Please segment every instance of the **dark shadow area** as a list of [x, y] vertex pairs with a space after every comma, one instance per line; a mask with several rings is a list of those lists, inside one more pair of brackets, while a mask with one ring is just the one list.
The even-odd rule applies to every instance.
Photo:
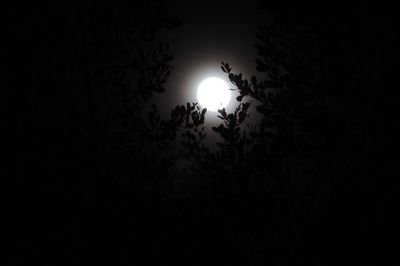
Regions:
[[222, 58], [221, 68], [239, 94], [235, 112], [218, 111], [220, 125], [211, 129], [221, 136], [221, 142], [215, 144], [215, 152], [210, 150], [206, 129], [208, 112], [196, 103], [184, 103], [171, 107], [168, 119], [162, 119], [158, 105], [166, 106], [165, 102], [151, 103], [152, 96], [169, 93], [163, 88], [173, 68], [170, 43], [156, 39], [159, 33], [177, 28], [182, 22], [170, 16], [164, 1], [147, 1], [140, 4], [133, 1], [42, 1], [38, 3], [17, 3], [10, 9], [14, 62], [8, 67], [15, 72], [10, 90], [13, 97], [8, 103], [12, 136], [9, 171], [2, 176], [2, 188], [5, 250], [2, 262], [12, 264], [104, 263], [150, 265], [320, 265], [386, 265], [397, 261], [400, 250], [397, 210], [400, 172], [397, 153], [399, 145], [397, 72], [399, 39], [395, 11], [358, 5], [344, 8], [325, 6], [310, 8], [295, 6], [289, 7], [260, 1], [259, 10], [265, 10], [266, 22], [258, 27], [254, 76], [246, 78]]

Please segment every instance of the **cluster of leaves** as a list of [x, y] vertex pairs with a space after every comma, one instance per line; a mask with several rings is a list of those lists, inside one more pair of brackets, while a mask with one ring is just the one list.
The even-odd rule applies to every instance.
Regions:
[[[259, 56], [255, 61], [259, 75], [265, 77], [263, 81], [258, 80], [254, 75], [249, 81], [243, 78], [241, 73], [237, 74], [233, 73], [228, 63], [222, 62], [222, 70], [227, 73], [230, 80], [236, 87], [239, 93], [236, 100], [240, 102], [249, 99], [255, 105], [255, 109], [261, 117], [257, 130], [250, 133], [255, 143], [267, 149], [263, 157], [267, 160], [281, 160], [283, 153], [288, 153], [300, 148], [311, 150], [310, 145], [313, 139], [318, 137], [312, 135], [315, 130], [312, 126], [312, 120], [321, 113], [323, 107], [321, 101], [321, 77], [320, 72], [321, 66], [315, 50], [310, 48], [316, 46], [312, 31], [302, 25], [295, 29], [286, 21], [278, 16], [271, 25], [262, 26], [256, 35], [259, 41], [255, 46]], [[276, 152], [272, 152], [271, 146], [274, 146]]]
[[[179, 25], [179, 21], [169, 16], [163, 1], [154, 1], [135, 5], [122, 0], [118, 5], [109, 5], [113, 12], [101, 13], [110, 1], [100, 1], [93, 6], [93, 15], [87, 26], [91, 30], [87, 40], [93, 47], [89, 54], [93, 56], [90, 69], [92, 77], [90, 87], [93, 91], [90, 96], [93, 103], [92, 109], [96, 113], [95, 120], [94, 139], [98, 139], [96, 146], [102, 146], [103, 152], [97, 155], [103, 166], [125, 183], [132, 183], [132, 172], [143, 173], [133, 178], [143, 179], [147, 176], [154, 176], [153, 169], [167, 167], [174, 159], [167, 151], [176, 135], [177, 121], [159, 121], [159, 112], [156, 106], [149, 106], [149, 100], [156, 94], [164, 92], [164, 85], [172, 70], [170, 63], [173, 58], [170, 52], [170, 42], [156, 42], [156, 37], [160, 30], [173, 28]], [[154, 158], [158, 158], [159, 167], [151, 167]], [[165, 157], [156, 156], [160, 151], [165, 151]]]
[[146, 136], [150, 142], [157, 142], [157, 149], [162, 150], [169, 148], [173, 148], [172, 143], [176, 140], [178, 132], [181, 132], [181, 139], [180, 143], [185, 150], [187, 154], [193, 154], [199, 149], [200, 145], [206, 136], [204, 122], [207, 109], [205, 108], [201, 110], [197, 103], [187, 103], [186, 105], [176, 106], [171, 112], [169, 120], [163, 120], [160, 118], [159, 111], [156, 106], [152, 103], [152, 109], [149, 113], [150, 132], [149, 130]]
[[[169, 53], [169, 44], [160, 43], [157, 47], [145, 50], [141, 46], [133, 53], [124, 48], [117, 66], [108, 67], [105, 81], [103, 85], [104, 98], [108, 101], [112, 98], [121, 103], [108, 108], [102, 116], [114, 121], [105, 127], [122, 129], [125, 141], [122, 146], [129, 151], [130, 156], [125, 156], [126, 161], [147, 161], [139, 163], [145, 172], [150, 169], [170, 168], [178, 157], [193, 158], [192, 163], [203, 169], [214, 169], [208, 174], [205, 170], [203, 175], [214, 179], [217, 170], [219, 176], [227, 176], [234, 174], [229, 182], [234, 183], [235, 176], [246, 172], [249, 166], [257, 167], [262, 165], [269, 168], [267, 177], [262, 170], [261, 179], [279, 178], [283, 171], [281, 163], [285, 158], [302, 150], [312, 153], [310, 140], [315, 140], [309, 119], [318, 111], [318, 93], [317, 89], [319, 80], [311, 77], [318, 77], [318, 66], [297, 39], [302, 37], [301, 31], [291, 31], [277, 18], [274, 25], [261, 26], [257, 35], [259, 43], [255, 45], [259, 56], [255, 61], [262, 80], [253, 76], [250, 80], [244, 79], [241, 73], [233, 73], [229, 63], [222, 62], [221, 67], [240, 94], [236, 98], [238, 105], [232, 113], [227, 113], [225, 109], [217, 110], [222, 123], [211, 129], [221, 136], [222, 142], [216, 143], [218, 148], [214, 155], [205, 144], [206, 136], [205, 116], [207, 112], [195, 103], [177, 106], [172, 110], [169, 118], [165, 120], [161, 119], [158, 108], [152, 104], [147, 114], [144, 110], [148, 101], [153, 95], [164, 91], [163, 86], [172, 69], [170, 65], [172, 57]], [[255, 127], [250, 127], [248, 121], [252, 109], [259, 114]], [[124, 35], [130, 35], [128, 46], [134, 38], [138, 45], [138, 35], [130, 31]], [[165, 162], [157, 167], [150, 167], [156, 161]], [[245, 185], [241, 184], [245, 190], [249, 189], [250, 181]], [[128, 76], [134, 76], [136, 80], [129, 80]], [[119, 42], [121, 47], [126, 44]], [[303, 35], [308, 34], [306, 30]]]
[[[342, 173], [335, 166], [348, 163], [348, 147], [355, 147], [353, 173], [360, 173], [355, 168], [374, 169], [365, 163], [363, 152], [371, 149], [356, 134], [339, 150], [323, 149], [324, 137], [321, 127], [330, 123], [326, 114], [321, 78], [322, 65], [320, 48], [314, 34], [318, 27], [276, 14], [272, 23], [259, 28], [256, 63], [257, 75], [246, 80], [241, 73], [235, 73], [227, 62], [220, 66], [238, 91], [237, 106], [230, 114], [224, 109], [218, 110], [219, 124], [211, 129], [221, 137], [213, 152], [207, 146], [207, 111], [194, 102], [173, 107], [167, 119], [161, 119], [161, 111], [149, 101], [154, 95], [164, 92], [164, 85], [170, 75], [172, 58], [169, 43], [155, 41], [159, 30], [177, 26], [178, 22], [170, 17], [161, 1], [148, 1], [136, 6], [134, 1], [121, 0], [115, 7], [110, 0], [72, 2], [69, 7], [62, 3], [52, 4], [55, 12], [39, 12], [37, 17], [49, 15], [51, 19], [34, 25], [36, 13], [28, 9], [24, 32], [33, 45], [31, 62], [41, 62], [27, 67], [34, 69], [30, 86], [36, 91], [23, 102], [27, 106], [19, 114], [30, 119], [25, 131], [33, 134], [25, 137], [34, 141], [34, 151], [22, 152], [24, 161], [30, 162], [29, 168], [20, 171], [29, 175], [24, 184], [37, 184], [34, 190], [28, 185], [22, 191], [17, 177], [18, 191], [33, 199], [40, 195], [40, 201], [21, 202], [36, 219], [28, 229], [16, 230], [19, 235], [11, 237], [14, 245], [22, 235], [32, 236], [32, 227], [38, 227], [34, 234], [45, 236], [46, 242], [51, 243], [59, 236], [59, 228], [70, 228], [58, 239], [70, 239], [70, 248], [77, 254], [82, 254], [81, 246], [91, 250], [96, 258], [104, 249], [113, 259], [122, 254], [132, 254], [132, 239], [141, 245], [150, 239], [148, 246], [144, 245], [143, 250], [154, 250], [154, 243], [159, 243], [157, 255], [161, 254], [162, 245], [169, 246], [171, 237], [184, 237], [180, 227], [190, 224], [199, 231], [193, 241], [198, 241], [195, 246], [210, 246], [218, 234], [224, 235], [227, 254], [232, 254], [234, 244], [246, 250], [261, 250], [273, 258], [303, 251], [301, 244], [311, 234], [317, 235], [312, 223], [329, 199], [329, 183], [318, 180]], [[70, 212], [70, 219], [57, 219], [65, 223], [60, 227], [46, 211], [37, 211], [39, 206], [48, 206], [50, 200], [60, 206], [59, 210]], [[332, 130], [331, 140], [361, 129], [342, 122]], [[59, 245], [33, 250], [32, 257], [38, 258], [37, 251], [46, 258], [50, 251], [60, 257]], [[340, 68], [339, 75], [346, 71], [341, 62], [347, 62], [343, 54], [337, 64], [330, 65], [331, 69]], [[116, 231], [127, 238], [124, 243], [115, 237]], [[179, 201], [178, 192], [187, 191], [184, 201]], [[349, 203], [342, 199], [337, 214]], [[339, 88], [344, 79], [339, 79], [331, 87]], [[102, 242], [94, 236], [109, 234]], [[215, 241], [213, 248], [220, 250], [221, 242]], [[41, 179], [31, 178], [30, 173], [42, 175]], [[43, 234], [43, 225], [49, 225], [50, 231]], [[345, 158], [328, 163], [331, 158], [341, 156]], [[114, 253], [106, 249], [113, 243]], [[84, 231], [91, 232], [86, 236], [78, 235]], [[30, 238], [27, 245], [31, 247], [34, 240]], [[87, 213], [100, 215], [88, 218]], [[333, 149], [338, 140], [328, 147]], [[14, 213], [18, 208], [11, 204]], [[316, 187], [326, 187], [318, 192]]]
[[[221, 136], [222, 142], [216, 143], [218, 148], [215, 154], [208, 152], [201, 153], [193, 135], [187, 130], [182, 136], [181, 144], [200, 158], [192, 163], [203, 169], [201, 173], [206, 183], [204, 187], [227, 198], [237, 195], [243, 200], [242, 204], [250, 205], [261, 213], [257, 217], [263, 225], [259, 227], [258, 236], [252, 236], [261, 243], [266, 234], [273, 241], [278, 241], [280, 235], [273, 240], [272, 231], [268, 231], [271, 226], [280, 234], [287, 230], [296, 230], [292, 228], [279, 228], [284, 224], [291, 226], [288, 215], [305, 217], [312, 207], [312, 190], [314, 181], [318, 172], [318, 149], [317, 140], [321, 137], [312, 122], [320, 116], [321, 110], [319, 61], [301, 45], [296, 43], [305, 35], [300, 31], [290, 31], [277, 19], [274, 24], [262, 27], [257, 35], [260, 43], [255, 45], [259, 55], [255, 62], [261, 79], [254, 76], [247, 81], [241, 73], [234, 73], [228, 63], [222, 61], [221, 70], [226, 73], [238, 92], [237, 106], [233, 112], [229, 113], [224, 109], [218, 110], [218, 117], [222, 122], [211, 129]], [[263, 205], [258, 202], [267, 199], [276, 205]], [[294, 213], [288, 214], [287, 204], [293, 206]], [[182, 115], [189, 109], [189, 105], [185, 108], [180, 106]], [[257, 120], [249, 121], [249, 115], [257, 116]], [[267, 213], [273, 213], [274, 217], [271, 221]], [[256, 123], [252, 128], [248, 123]], [[199, 125], [203, 125], [204, 121], [202, 118]], [[250, 200], [254, 196], [256, 200]], [[294, 239], [294, 243], [300, 239]], [[300, 238], [302, 233], [298, 232]]]
[[[207, 109], [201, 109], [197, 103], [188, 103], [174, 107], [168, 118], [163, 119], [157, 106], [149, 104], [150, 97], [165, 90], [163, 86], [171, 72], [169, 44], [159, 44], [155, 47], [145, 46], [129, 52], [128, 48], [120, 58], [107, 68], [100, 83], [102, 99], [113, 103], [103, 105], [104, 126], [108, 131], [108, 138], [112, 140], [108, 152], [115, 163], [108, 164], [119, 181], [133, 187], [133, 194], [156, 198], [164, 197], [175, 198], [177, 191], [196, 191], [188, 194], [193, 202], [197, 199], [214, 198], [202, 209], [212, 212], [227, 212], [227, 216], [236, 216], [235, 210], [222, 210], [215, 204], [218, 198], [239, 198], [239, 205], [256, 209], [254, 217], [259, 220], [258, 233], [251, 236], [258, 242], [263, 242], [262, 238], [273, 233], [271, 227], [283, 233], [280, 223], [290, 224], [284, 204], [296, 206], [292, 215], [303, 215], [310, 207], [311, 180], [317, 171], [314, 167], [317, 161], [315, 140], [318, 139], [312, 121], [320, 110], [318, 88], [318, 62], [296, 43], [299, 31], [290, 31], [280, 28], [283, 24], [278, 20], [273, 25], [261, 27], [257, 36], [260, 42], [256, 46], [259, 56], [255, 61], [259, 75], [246, 80], [241, 73], [234, 73], [228, 63], [222, 61], [221, 68], [238, 91], [237, 106], [230, 114], [224, 109], [218, 110], [219, 125], [212, 128], [221, 138], [212, 152], [208, 147], [206, 129]], [[266, 199], [275, 205], [263, 205]], [[268, 219], [266, 213], [273, 213], [273, 219]], [[194, 182], [199, 189], [194, 189], [190, 182]], [[292, 175], [302, 176], [301, 180]]]

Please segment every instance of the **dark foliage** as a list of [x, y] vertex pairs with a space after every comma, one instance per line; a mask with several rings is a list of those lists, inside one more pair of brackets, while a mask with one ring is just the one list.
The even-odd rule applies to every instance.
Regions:
[[[171, 18], [161, 0], [138, 5], [132, 1], [100, 1], [44, 2], [27, 5], [15, 5], [13, 11], [22, 18], [15, 26], [19, 50], [27, 43], [24, 65], [29, 70], [23, 74], [28, 92], [18, 98], [16, 126], [19, 139], [17, 156], [18, 164], [5, 187], [6, 211], [5, 223], [7, 247], [6, 262], [51, 264], [64, 263], [110, 263], [164, 265], [170, 264], [201, 265], [286, 265], [303, 263], [321, 265], [381, 263], [383, 259], [392, 260], [398, 247], [394, 202], [399, 186], [389, 178], [398, 173], [397, 161], [389, 153], [395, 149], [397, 131], [388, 115], [394, 111], [396, 93], [386, 91], [394, 62], [388, 59], [392, 54], [381, 53], [378, 61], [372, 54], [380, 49], [367, 43], [371, 37], [359, 30], [373, 22], [388, 23], [391, 19], [366, 8], [336, 10], [343, 21], [333, 21], [338, 15], [293, 8], [283, 8], [276, 4], [265, 7], [273, 16], [273, 22], [258, 28], [256, 48], [258, 56], [255, 61], [257, 75], [247, 79], [225, 62], [220, 65], [238, 92], [237, 106], [231, 114], [224, 109], [218, 110], [219, 125], [212, 128], [221, 138], [213, 151], [207, 142], [207, 111], [194, 102], [173, 107], [167, 119], [163, 119], [158, 106], [150, 101], [154, 95], [164, 92], [164, 85], [172, 71], [170, 43], [157, 41], [158, 32], [179, 26], [179, 21]], [[364, 12], [372, 17], [359, 15], [354, 20], [352, 11]], [[375, 44], [385, 45], [398, 39], [387, 40], [383, 38]], [[370, 59], [375, 63], [362, 64]], [[393, 28], [386, 31], [394, 35]]]

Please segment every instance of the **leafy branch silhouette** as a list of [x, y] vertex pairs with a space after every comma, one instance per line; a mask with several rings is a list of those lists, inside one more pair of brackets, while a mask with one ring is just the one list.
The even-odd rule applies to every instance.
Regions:
[[[170, 16], [161, 1], [146, 1], [143, 7], [132, 1], [121, 1], [120, 7], [111, 7], [111, 0], [73, 2], [69, 8], [55, 3], [55, 10], [68, 10], [58, 19], [55, 12], [42, 12], [37, 16], [51, 15], [55, 22], [49, 20], [27, 27], [23, 32], [41, 41], [33, 42], [32, 62], [42, 60], [33, 66], [32, 87], [36, 92], [23, 101], [27, 104], [21, 113], [33, 118], [26, 128], [37, 130], [32, 145], [34, 152], [24, 154], [24, 160], [31, 162], [25, 172], [42, 174], [42, 179], [26, 179], [28, 184], [38, 186], [36, 191], [29, 186], [22, 192], [33, 198], [40, 193], [41, 200], [28, 202], [37, 227], [49, 226], [51, 233], [47, 234], [54, 242], [60, 227], [55, 226], [44, 211], [36, 215], [36, 208], [54, 199], [58, 209], [71, 212], [71, 218], [60, 219], [73, 231], [70, 248], [78, 254], [80, 246], [86, 246], [91, 254], [110, 254], [111, 261], [118, 256], [134, 257], [131, 253], [163, 259], [178, 250], [188, 250], [190, 245], [203, 248], [199, 251], [187, 251], [199, 256], [217, 251], [224, 257], [260, 250], [273, 264], [286, 257], [299, 258], [305, 249], [318, 250], [321, 243], [330, 248], [334, 245], [319, 239], [318, 245], [309, 240], [310, 235], [319, 235], [323, 226], [332, 227], [344, 222], [337, 218], [352, 197], [346, 189], [338, 190], [347, 193], [343, 200], [338, 192], [336, 198], [340, 203], [332, 207], [330, 178], [341, 178], [338, 187], [351, 181], [353, 186], [362, 179], [348, 178], [360, 168], [366, 167], [368, 161], [362, 153], [369, 149], [368, 140], [356, 126], [348, 126], [344, 118], [352, 115], [350, 105], [334, 106], [335, 100], [346, 103], [341, 82], [356, 84], [345, 72], [354, 65], [342, 66], [353, 49], [342, 55], [338, 45], [337, 63], [328, 65], [324, 58], [328, 47], [323, 43], [329, 32], [321, 25], [304, 16], [290, 17], [288, 12], [277, 11], [272, 23], [259, 27], [257, 34], [255, 68], [258, 73], [246, 78], [226, 62], [221, 62], [221, 71], [225, 73], [238, 95], [232, 112], [222, 108], [217, 112], [218, 124], [210, 129], [206, 120], [210, 114], [194, 102], [183, 103], [171, 108], [166, 116], [152, 100], [155, 96], [166, 92], [164, 87], [173, 69], [171, 43], [156, 39], [161, 30], [169, 30], [179, 25], [179, 21]], [[58, 259], [62, 252], [49, 245], [41, 250], [37, 249], [28, 256], [55, 254]], [[326, 78], [335, 68], [340, 69], [332, 75], [345, 76], [330, 85]], [[220, 137], [217, 143], [211, 143], [209, 129]], [[27, 21], [35, 21], [36, 14], [29, 11]], [[354, 146], [352, 157], [344, 152]], [[88, 232], [83, 241], [78, 232]], [[352, 137], [342, 141], [337, 139], [343, 135]], [[328, 208], [336, 208], [332, 214], [326, 214]], [[67, 206], [65, 198], [72, 202], [74, 207]], [[329, 96], [325, 86], [332, 86], [331, 92]], [[177, 245], [170, 244], [169, 239], [177, 240]], [[31, 109], [30, 101], [39, 103]], [[109, 243], [113, 243], [112, 252], [108, 251]], [[351, 174], [342, 174], [344, 167]], [[67, 240], [70, 232], [62, 234]], [[335, 238], [347, 237], [343, 233]], [[132, 242], [142, 247], [138, 250]]]

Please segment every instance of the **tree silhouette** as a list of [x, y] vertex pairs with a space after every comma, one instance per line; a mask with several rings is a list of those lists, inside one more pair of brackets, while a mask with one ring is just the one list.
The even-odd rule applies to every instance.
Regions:
[[[21, 255], [8, 254], [10, 261], [51, 261], [61, 258], [69, 262], [112, 262], [133, 263], [145, 258], [151, 264], [163, 265], [168, 261], [185, 264], [213, 262], [223, 264], [246, 265], [252, 260], [275, 265], [303, 262], [314, 264], [336, 264], [344, 260], [345, 254], [354, 252], [353, 260], [365, 250], [373, 251], [365, 236], [378, 222], [368, 219], [369, 212], [379, 212], [379, 203], [364, 209], [367, 193], [373, 193], [373, 177], [367, 173], [374, 170], [373, 150], [380, 150], [361, 131], [367, 127], [355, 123], [363, 115], [355, 113], [353, 105], [363, 110], [369, 110], [352, 94], [367, 76], [356, 63], [354, 40], [346, 36], [346, 27], [356, 27], [347, 16], [341, 29], [327, 18], [308, 10], [295, 12], [272, 3], [268, 8], [273, 14], [273, 23], [258, 27], [256, 47], [258, 55], [255, 61], [257, 74], [247, 79], [240, 73], [236, 73], [227, 62], [222, 62], [221, 67], [238, 92], [235, 109], [229, 114], [225, 109], [218, 110], [219, 125], [211, 128], [222, 140], [215, 144], [215, 151], [209, 148], [207, 132], [207, 110], [189, 102], [171, 108], [169, 116], [163, 119], [159, 107], [151, 101], [154, 95], [164, 93], [164, 86], [172, 70], [171, 44], [157, 39], [159, 31], [179, 26], [179, 21], [170, 17], [162, 1], [154, 1], [139, 5], [129, 1], [118, 1], [118, 8], [108, 0], [73, 2], [69, 5], [43, 2], [50, 10], [43, 9], [39, 15], [24, 8], [25, 21], [21, 22], [21, 43], [29, 43], [30, 93], [21, 98], [22, 131], [30, 132], [22, 137], [20, 161], [26, 162], [5, 194], [10, 204], [7, 229], [13, 234], [9, 241], [11, 247], [28, 251]], [[342, 239], [354, 241], [342, 246]], [[361, 219], [355, 216], [356, 211], [362, 212]], [[43, 20], [36, 20], [37, 15], [48, 18]], [[365, 227], [350, 232], [360, 224]]]

